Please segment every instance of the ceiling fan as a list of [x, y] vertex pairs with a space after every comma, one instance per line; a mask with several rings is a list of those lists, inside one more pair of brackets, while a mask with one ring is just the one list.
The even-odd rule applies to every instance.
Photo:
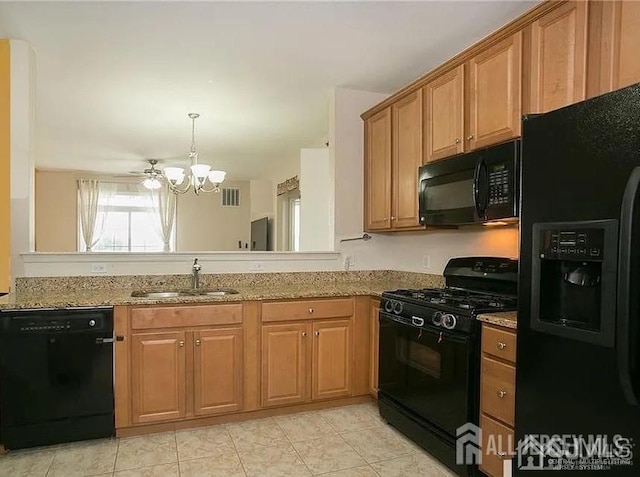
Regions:
[[146, 177], [142, 182], [142, 185], [146, 188], [151, 190], [155, 190], [159, 189], [162, 185], [161, 180], [163, 176], [162, 171], [155, 167], [158, 162], [156, 159], [148, 159], [147, 162], [149, 163], [150, 167], [144, 170], [143, 173]]

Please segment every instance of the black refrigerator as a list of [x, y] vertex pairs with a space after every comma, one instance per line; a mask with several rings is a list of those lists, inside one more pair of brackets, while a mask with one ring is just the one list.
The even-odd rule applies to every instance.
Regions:
[[640, 85], [636, 85], [545, 114], [523, 118], [521, 180], [520, 254], [516, 385], [516, 440], [521, 448], [512, 463], [515, 476], [608, 475], [615, 476], [640, 475], [640, 378], [639, 374], [640, 288]]

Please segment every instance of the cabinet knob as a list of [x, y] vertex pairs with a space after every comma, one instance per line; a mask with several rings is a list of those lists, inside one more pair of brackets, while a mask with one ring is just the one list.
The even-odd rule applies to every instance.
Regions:
[[384, 221], [386, 221], [390, 219], [388, 217], [384, 217], [383, 220]]
[[307, 336], [307, 333], [306, 332], [302, 332], [302, 336], [305, 337]]
[[316, 336], [320, 336], [320, 332], [318, 331], [316, 331], [315, 334]]
[[391, 216], [391, 220], [395, 220], [394, 221], [398, 219], [394, 216]]
[[466, 139], [468, 140], [466, 141], [471, 141], [474, 137], [473, 135], [469, 135]]
[[502, 390], [498, 390], [497, 393], [500, 398], [504, 398], [506, 395], [507, 394], [506, 391]]
[[507, 455], [506, 454], [505, 452], [499, 452], [501, 451], [497, 452], [498, 456], [501, 459], [505, 459], [503, 458]]
[[199, 339], [195, 340], [195, 344], [196, 346], [200, 346], [201, 345], [201, 341], [202, 340]]
[[309, 308], [308, 312], [310, 313], [308, 314], [312, 314], [314, 313], [314, 309], [313, 308]]
[[507, 347], [506, 343], [500, 342], [497, 343], [497, 347], [499, 350], [503, 350]]
[[179, 347], [184, 347], [184, 342], [185, 341], [181, 340], [179, 342]]
[[455, 144], [459, 144], [460, 143], [460, 139], [458, 138], [456, 138], [454, 142]]

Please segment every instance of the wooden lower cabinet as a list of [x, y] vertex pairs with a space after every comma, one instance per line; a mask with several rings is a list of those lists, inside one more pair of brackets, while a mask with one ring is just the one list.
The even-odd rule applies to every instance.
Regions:
[[485, 323], [482, 327], [481, 387], [480, 408], [480, 426], [482, 430], [482, 446], [483, 454], [480, 468], [488, 477], [500, 477], [511, 474], [504, 474], [504, 460], [513, 458], [514, 445], [515, 405], [516, 379], [515, 375], [516, 365], [516, 334], [514, 330]]
[[350, 318], [341, 320], [318, 322], [313, 323], [313, 349], [312, 372], [312, 399], [317, 400], [351, 396], [352, 387], [351, 382], [352, 343]]
[[269, 407], [304, 403], [313, 400], [324, 400], [351, 396], [353, 392], [352, 376], [353, 372], [353, 325], [352, 318], [327, 320], [309, 320], [304, 322], [280, 324], [262, 324], [262, 407]]
[[193, 331], [174, 331], [147, 333], [134, 333], [131, 337], [131, 424], [141, 424], [175, 420], [196, 416], [223, 414], [242, 410], [243, 354], [243, 331], [241, 327]]
[[131, 356], [132, 423], [147, 423], [184, 418], [186, 414], [186, 398], [185, 393], [186, 373], [185, 332], [143, 333], [132, 335]]
[[305, 402], [309, 394], [308, 385], [308, 378], [309, 348], [306, 343], [310, 339], [311, 329], [311, 323], [289, 323], [283, 324], [263, 325], [262, 330], [262, 406], [266, 407], [293, 404]]
[[194, 414], [200, 416], [217, 414], [238, 411], [242, 409], [243, 344], [243, 331], [241, 327], [207, 330], [194, 332], [194, 362], [193, 366], [194, 374]]

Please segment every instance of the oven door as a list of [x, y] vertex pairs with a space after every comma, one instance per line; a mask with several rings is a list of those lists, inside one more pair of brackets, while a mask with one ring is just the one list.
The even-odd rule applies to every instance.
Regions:
[[381, 311], [379, 315], [380, 324], [379, 347], [379, 391], [382, 398], [388, 398], [403, 408], [412, 412], [450, 436], [455, 436], [455, 429], [469, 421], [474, 422], [477, 415], [477, 359], [473, 337], [459, 336], [433, 328], [419, 328], [396, 321], [394, 316]]

